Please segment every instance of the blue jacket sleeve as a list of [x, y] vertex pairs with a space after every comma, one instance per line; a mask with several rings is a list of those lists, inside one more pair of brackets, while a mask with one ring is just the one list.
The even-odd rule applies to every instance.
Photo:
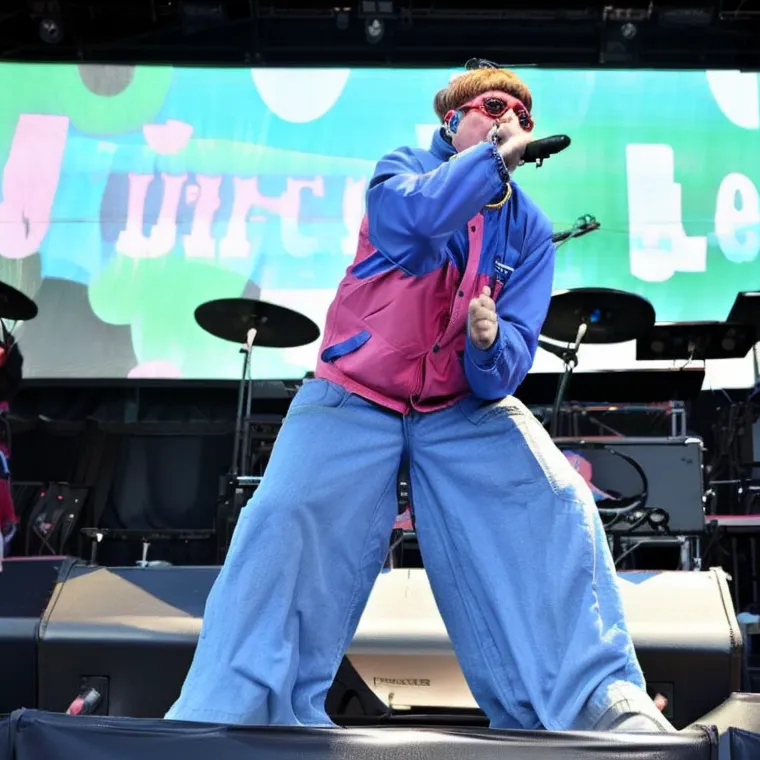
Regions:
[[535, 240], [526, 241], [528, 252], [524, 259], [515, 269], [507, 285], [499, 296], [496, 304], [499, 324], [497, 336], [492, 347], [484, 351], [479, 349], [471, 342], [468, 329], [464, 359], [464, 369], [472, 394], [486, 401], [496, 401], [514, 393], [531, 368], [537, 350], [539, 334], [548, 311], [552, 291], [555, 255], [555, 249], [551, 239], [552, 230], [547, 221], [534, 236]]
[[424, 172], [419, 160], [410, 149], [401, 149], [387, 155], [378, 163], [367, 193], [367, 208], [369, 240], [380, 253], [409, 275], [419, 275], [431, 271], [441, 265], [446, 255], [446, 245], [451, 236], [505, 189], [508, 173], [500, 156], [492, 144], [482, 143], [454, 156], [431, 171]]

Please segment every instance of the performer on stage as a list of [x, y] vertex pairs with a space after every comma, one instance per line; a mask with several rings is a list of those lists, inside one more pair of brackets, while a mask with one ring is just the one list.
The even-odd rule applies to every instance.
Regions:
[[442, 124], [429, 150], [403, 147], [381, 158], [371, 180], [356, 255], [329, 310], [316, 379], [305, 382], [292, 403], [260, 487], [241, 514], [226, 561], [208, 599], [197, 652], [183, 689], [167, 718], [244, 724], [330, 725], [324, 700], [385, 558], [397, 509], [396, 480], [401, 462], [408, 459], [417, 535], [433, 591], [471, 691], [495, 728], [673, 731], [647, 694], [623, 614], [617, 576], [590, 489], [514, 393], [530, 369], [552, 291], [554, 251], [550, 221], [512, 179], [532, 132], [531, 93], [514, 73], [493, 67], [465, 72], [436, 95], [434, 105]]
[[11, 446], [10, 426], [7, 417], [12, 399], [18, 391], [22, 378], [23, 358], [18, 344], [10, 332], [5, 327], [4, 323], [0, 322], [0, 332], [2, 336], [0, 340], [0, 559], [10, 554], [11, 542], [17, 531], [18, 519], [16, 514], [12, 495], [10, 466]]

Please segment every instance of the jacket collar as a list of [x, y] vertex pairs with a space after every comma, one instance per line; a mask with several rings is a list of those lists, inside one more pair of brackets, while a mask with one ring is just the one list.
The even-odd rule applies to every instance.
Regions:
[[456, 152], [452, 144], [445, 136], [443, 128], [442, 128], [435, 132], [432, 141], [430, 151], [435, 157], [442, 161], [446, 161], [453, 156]]

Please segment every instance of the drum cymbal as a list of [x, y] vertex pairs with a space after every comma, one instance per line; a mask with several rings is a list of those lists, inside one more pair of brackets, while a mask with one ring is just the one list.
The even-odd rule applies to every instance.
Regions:
[[575, 341], [580, 324], [586, 323], [588, 329], [583, 339], [584, 344], [612, 344], [634, 340], [645, 334], [653, 327], [655, 320], [655, 310], [649, 301], [635, 294], [607, 288], [579, 288], [555, 292], [552, 297], [549, 311], [541, 332], [544, 336], [556, 341], [570, 343]]
[[0, 282], [0, 319], [5, 319], [13, 321], [30, 321], [36, 317], [38, 313], [38, 308], [34, 301], [22, 293], [11, 286], [4, 283]]
[[274, 348], [289, 348], [307, 345], [318, 339], [321, 333], [317, 325], [307, 317], [291, 309], [255, 299], [231, 298], [210, 301], [203, 304], [195, 310], [195, 320], [203, 330], [221, 339], [240, 344], [246, 343], [249, 329], [257, 330], [253, 345]]

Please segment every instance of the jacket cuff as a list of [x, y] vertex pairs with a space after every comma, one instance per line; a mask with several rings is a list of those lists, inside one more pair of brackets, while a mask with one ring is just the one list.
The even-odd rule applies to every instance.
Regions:
[[501, 179], [506, 189], [511, 180], [511, 176], [507, 166], [497, 148], [495, 143], [492, 148], [492, 153]]
[[487, 371], [491, 370], [495, 365], [501, 350], [500, 331], [497, 331], [496, 337], [492, 345], [488, 349], [483, 350], [474, 345], [469, 335], [467, 337], [466, 351], [476, 367], [482, 370]]

